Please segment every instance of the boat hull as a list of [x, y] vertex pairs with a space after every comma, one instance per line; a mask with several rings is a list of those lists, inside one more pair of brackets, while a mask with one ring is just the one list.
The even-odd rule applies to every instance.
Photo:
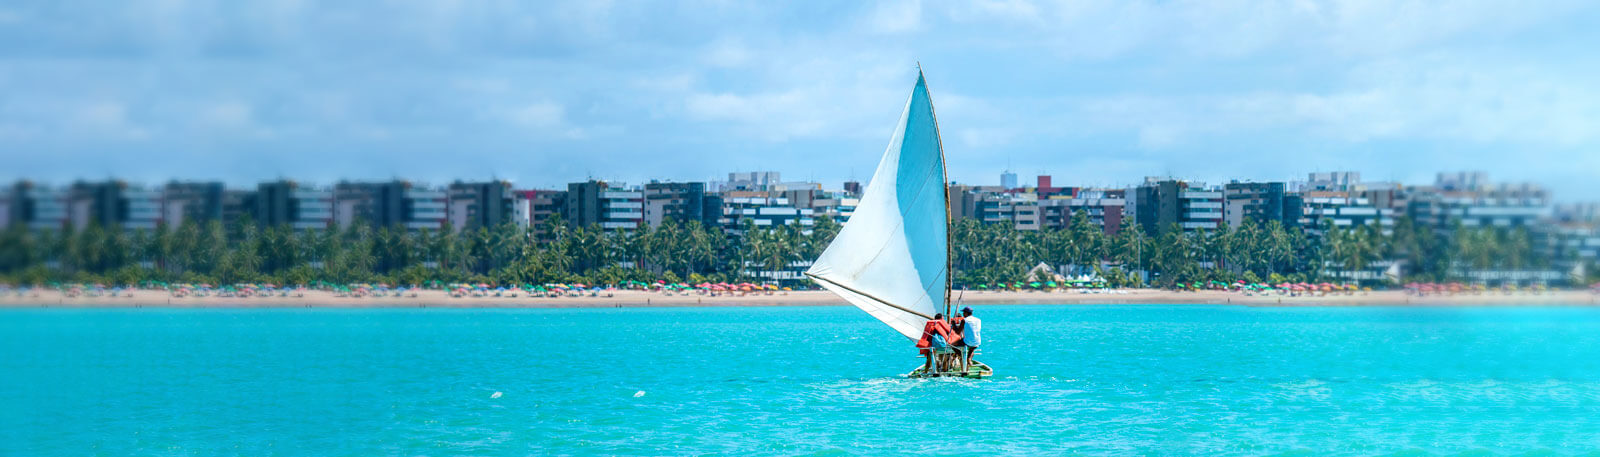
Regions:
[[974, 359], [965, 371], [944, 371], [924, 372], [924, 366], [919, 366], [906, 375], [909, 378], [926, 378], [949, 377], [956, 377], [978, 379], [992, 376], [992, 369], [987, 365]]

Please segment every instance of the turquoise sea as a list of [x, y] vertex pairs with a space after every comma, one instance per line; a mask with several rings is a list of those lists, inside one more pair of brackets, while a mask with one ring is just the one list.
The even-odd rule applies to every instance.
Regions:
[[246, 455], [250, 456], [706, 454], [841, 455], [968, 454], [1192, 454], [1411, 455], [1600, 454], [1600, 308], [1267, 308], [1137, 305], [1133, 306], [982, 306], [986, 357], [998, 376], [987, 380], [909, 380], [898, 377], [921, 362], [907, 341], [854, 308], [527, 309], [0, 310], [0, 456]]

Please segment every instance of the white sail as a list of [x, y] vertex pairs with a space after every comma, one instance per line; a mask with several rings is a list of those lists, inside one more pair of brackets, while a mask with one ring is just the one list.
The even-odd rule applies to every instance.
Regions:
[[948, 211], [944, 157], [930, 97], [920, 71], [919, 78], [879, 166], [848, 222], [806, 274], [822, 285], [909, 338], [920, 338], [924, 323], [945, 308], [948, 288]]

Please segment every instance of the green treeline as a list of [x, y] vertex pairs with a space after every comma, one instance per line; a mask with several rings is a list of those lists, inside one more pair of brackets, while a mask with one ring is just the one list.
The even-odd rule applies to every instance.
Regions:
[[1555, 261], [1578, 259], [1575, 250], [1537, 249], [1526, 228], [1468, 228], [1457, 225], [1442, 231], [1402, 216], [1387, 235], [1377, 226], [1335, 227], [1330, 224], [1319, 228], [1324, 236], [1314, 236], [1299, 227], [1287, 227], [1277, 221], [1262, 223], [1247, 221], [1239, 227], [1223, 226], [1216, 230], [1185, 233], [1173, 225], [1155, 235], [1146, 234], [1136, 223], [1123, 227], [1116, 236], [1106, 236], [1079, 211], [1064, 230], [1018, 231], [1009, 227], [962, 220], [953, 225], [955, 277], [958, 285], [1018, 281], [1036, 264], [1085, 266], [1117, 286], [1138, 284], [1129, 271], [1149, 270], [1151, 284], [1162, 286], [1199, 281], [1295, 282], [1308, 281], [1340, 281], [1337, 272], [1365, 270], [1381, 260], [1398, 260], [1404, 264], [1404, 281], [1454, 281], [1462, 270], [1518, 270], [1551, 268]]
[[[700, 223], [672, 221], [630, 232], [605, 232], [595, 226], [571, 227], [556, 217], [535, 234], [510, 225], [472, 230], [409, 231], [358, 224], [333, 230], [295, 231], [286, 226], [258, 227], [247, 220], [228, 225], [212, 222], [133, 232], [93, 226], [78, 230], [36, 232], [13, 227], [0, 234], [0, 282], [15, 284], [73, 282], [129, 285], [150, 281], [225, 284], [261, 282], [284, 284], [383, 282], [410, 285], [432, 281], [510, 284], [570, 283], [611, 284], [623, 281], [722, 282], [767, 281], [750, 275], [757, 270], [780, 270], [816, 258], [842, 226], [823, 216], [812, 226], [757, 227], [747, 219], [736, 237]], [[1210, 280], [1263, 282], [1337, 280], [1334, 270], [1360, 270], [1379, 260], [1404, 260], [1408, 281], [1448, 281], [1459, 269], [1508, 270], [1547, 268], [1576, 254], [1555, 249], [1536, 249], [1526, 229], [1462, 228], [1441, 231], [1400, 219], [1389, 236], [1370, 226], [1349, 229], [1325, 227], [1326, 236], [1312, 237], [1306, 231], [1274, 222], [1186, 234], [1174, 228], [1149, 236], [1135, 225], [1107, 237], [1080, 212], [1065, 230], [1027, 231], [965, 219], [951, 225], [952, 258], [957, 286], [1021, 280], [1034, 265], [1083, 265], [1118, 285], [1138, 285], [1134, 270], [1148, 270], [1154, 285]], [[785, 285], [807, 285], [791, 279]]]

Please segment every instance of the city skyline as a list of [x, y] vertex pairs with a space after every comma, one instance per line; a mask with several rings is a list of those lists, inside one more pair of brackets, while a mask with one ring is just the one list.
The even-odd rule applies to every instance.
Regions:
[[186, 178], [223, 180], [234, 187], [282, 177], [318, 182], [404, 178], [443, 184], [459, 177], [504, 178], [528, 187], [552, 187], [587, 177], [642, 183], [650, 178], [708, 182], [730, 170], [782, 170], [792, 179], [824, 182], [867, 181], [921, 61], [939, 111], [953, 181], [984, 184], [1005, 169], [1091, 186], [1122, 187], [1157, 174], [1201, 181], [1289, 181], [1310, 172], [1359, 169], [1374, 181], [1425, 182], [1438, 170], [1492, 170], [1497, 180], [1540, 182], [1562, 203], [1600, 199], [1600, 182], [1589, 177], [1600, 165], [1600, 84], [1586, 78], [1600, 63], [1584, 44], [1596, 41], [1597, 7], [1579, 2], [1406, 4], [1352, 2], [1219, 5], [1000, 1], [958, 5], [913, 2], [710, 5], [585, 3], [523, 6], [448, 6], [424, 1], [386, 6], [137, 2], [59, 10], [28, 2], [0, 8], [0, 78], [11, 90], [0, 108], [0, 143], [7, 165], [0, 179], [66, 182], [114, 177], [150, 183]]

